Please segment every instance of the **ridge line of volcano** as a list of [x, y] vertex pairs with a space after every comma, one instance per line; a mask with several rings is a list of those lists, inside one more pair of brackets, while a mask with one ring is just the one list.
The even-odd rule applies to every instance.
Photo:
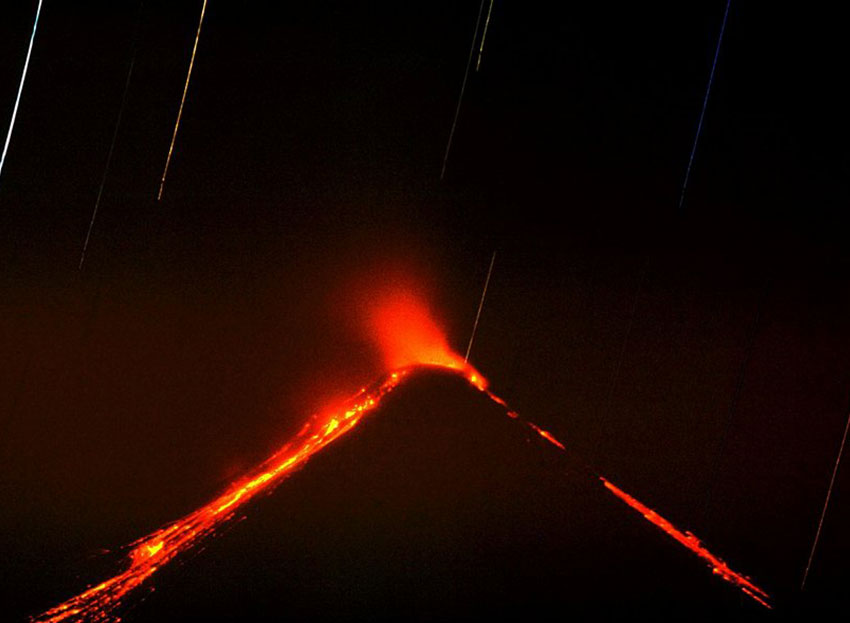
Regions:
[[[312, 456], [351, 430], [389, 394], [414, 373], [426, 370], [440, 370], [456, 374], [505, 410], [508, 416], [516, 420], [565, 453], [566, 447], [549, 432], [522, 418], [499, 396], [487, 389], [487, 380], [468, 363], [450, 357], [438, 362], [423, 362], [399, 368], [383, 376], [370, 386], [364, 387], [343, 405], [329, 413], [313, 415], [296, 436], [254, 469], [235, 481], [219, 496], [195, 511], [131, 543], [123, 571], [31, 619], [31, 623], [58, 623], [64, 621], [84, 621], [94, 623], [120, 622], [114, 612], [122, 606], [124, 598], [148, 581], [156, 571], [182, 554], [192, 549], [236, 517], [237, 510], [261, 493], [270, 493], [297, 469], [304, 466]], [[640, 513], [655, 526], [708, 563], [713, 572], [765, 607], [770, 608], [769, 595], [746, 577], [732, 570], [724, 561], [707, 550], [691, 532], [681, 531], [666, 519], [588, 468], [610, 493]]]

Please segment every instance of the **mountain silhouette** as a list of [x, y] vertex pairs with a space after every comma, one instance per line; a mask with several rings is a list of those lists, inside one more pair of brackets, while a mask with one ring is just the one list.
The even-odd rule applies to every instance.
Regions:
[[442, 620], [475, 615], [540, 620], [563, 616], [624, 617], [640, 613], [668, 617], [732, 616], [761, 609], [712, 574], [708, 568], [611, 496], [568, 454], [559, 453], [455, 375], [428, 371], [409, 380], [357, 429], [322, 452], [273, 493], [248, 507], [246, 520], [233, 525], [198, 554], [162, 570], [151, 593], [127, 612], [126, 621], [233, 621], [405, 619]]

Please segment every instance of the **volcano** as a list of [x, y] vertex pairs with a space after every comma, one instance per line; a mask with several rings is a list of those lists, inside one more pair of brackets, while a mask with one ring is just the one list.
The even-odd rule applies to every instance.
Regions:
[[380, 408], [353, 431], [321, 453], [270, 496], [251, 502], [247, 520], [234, 525], [188, 563], [162, 568], [154, 590], [124, 613], [132, 621], [348, 620], [373, 618], [446, 619], [474, 615], [543, 619], [554, 615], [631, 616], [637, 611], [668, 616], [727, 615], [761, 607], [740, 598], [738, 591], [709, 573], [701, 563], [589, 479], [581, 466], [470, 386], [462, 377], [443, 371], [419, 373], [385, 399]]

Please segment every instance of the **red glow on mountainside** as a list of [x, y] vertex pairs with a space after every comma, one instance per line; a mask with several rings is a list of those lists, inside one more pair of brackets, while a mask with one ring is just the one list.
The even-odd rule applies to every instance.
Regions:
[[714, 574], [739, 587], [740, 590], [765, 607], [772, 609], [771, 605], [766, 601], [770, 597], [767, 593], [756, 585], [748, 578], [732, 570], [727, 563], [713, 554], [705, 548], [697, 537], [688, 531], [683, 532], [677, 528], [669, 521], [650, 508], [640, 502], [614, 485], [601, 476], [600, 480], [606, 488], [618, 498], [643, 515], [643, 517], [708, 563]]
[[[688, 531], [682, 531], [677, 528], [668, 520], [624, 491], [614, 485], [603, 477], [597, 476], [608, 491], [632, 508], [642, 514], [644, 518], [692, 552], [707, 562], [714, 573], [726, 581], [736, 586], [744, 593], [768, 609], [773, 609], [767, 600], [771, 598], [764, 590], [757, 586], [747, 577], [731, 569], [728, 564], [704, 547], [698, 537]], [[549, 432], [528, 421], [523, 422], [547, 441], [562, 450], [566, 450], [565, 446]], [[497, 402], [504, 404], [499, 398]]]
[[475, 388], [485, 391], [486, 379], [449, 348], [447, 339], [428, 313], [427, 306], [411, 293], [406, 293], [379, 298], [370, 306], [369, 317], [373, 334], [391, 371], [369, 388], [364, 388], [351, 399], [310, 419], [296, 437], [250, 473], [234, 482], [224, 493], [200, 509], [132, 543], [122, 572], [34, 618], [35, 622], [85, 621], [99, 623], [118, 620], [114, 613], [128, 594], [145, 583], [157, 570], [214, 533], [236, 516], [240, 508], [261, 493], [269, 493], [288, 476], [307, 462], [309, 458], [351, 430], [418, 366], [434, 366], [459, 373]]
[[248, 475], [234, 482], [223, 494], [196, 511], [132, 543], [122, 572], [51, 609], [33, 620], [45, 623], [57, 623], [61, 621], [86, 621], [100, 623], [118, 620], [113, 613], [129, 593], [143, 584], [160, 568], [214, 533], [235, 516], [241, 507], [260, 493], [269, 493], [288, 476], [307, 462], [310, 457], [349, 431], [410, 373], [410, 369], [402, 369], [391, 373], [369, 389], [364, 389], [339, 409], [310, 419], [297, 436]]
[[[503, 408], [509, 416], [520, 421], [550, 443], [565, 451], [566, 447], [550, 433], [530, 422], [521, 419], [502, 398], [488, 390], [486, 379], [449, 347], [446, 337], [429, 315], [427, 306], [413, 295], [406, 292], [376, 300], [368, 313], [370, 326], [391, 372], [341, 405], [311, 418], [294, 438], [250, 473], [236, 481], [214, 500], [190, 514], [130, 544], [123, 570], [114, 576], [32, 619], [33, 623], [57, 623], [64, 621], [103, 623], [121, 621], [115, 613], [129, 594], [146, 583], [156, 571], [218, 531], [229, 521], [235, 518], [244, 505], [262, 493], [267, 494], [318, 452], [356, 427], [363, 417], [377, 408], [386, 396], [419, 369], [431, 367], [454, 372]], [[607, 489], [677, 541], [708, 562], [717, 574], [763, 605], [769, 607], [767, 594], [747, 579], [731, 570], [723, 561], [708, 552], [692, 534], [681, 532], [668, 521], [607, 481], [602, 479]]]

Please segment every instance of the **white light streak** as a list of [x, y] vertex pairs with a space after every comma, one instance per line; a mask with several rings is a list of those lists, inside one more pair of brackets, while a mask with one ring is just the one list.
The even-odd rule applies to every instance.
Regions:
[[3, 165], [5, 161], [15, 122], [22, 93], [28, 70], [34, 41], [41, 11], [43, 0], [39, 0], [31, 36], [22, 75], [17, 94], [8, 131], [0, 161], [0, 174], [2, 174]]

